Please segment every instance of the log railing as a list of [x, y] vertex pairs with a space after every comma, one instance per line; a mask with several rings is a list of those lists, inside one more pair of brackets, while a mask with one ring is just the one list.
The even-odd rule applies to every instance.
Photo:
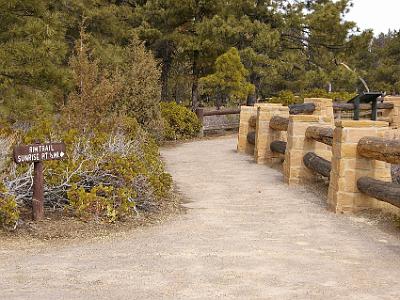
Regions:
[[325, 177], [330, 177], [331, 167], [331, 162], [319, 156], [315, 153], [313, 152], [309, 152], [303, 157], [303, 161], [306, 167], [321, 175]]
[[289, 105], [289, 112], [291, 115], [306, 114], [313, 114], [316, 109], [316, 107], [314, 103], [306, 103], [302, 104], [297, 104]]
[[381, 181], [368, 177], [362, 177], [358, 179], [357, 184], [358, 189], [363, 193], [367, 195], [377, 199], [391, 204], [395, 206], [400, 208], [400, 185], [395, 183]]
[[306, 137], [325, 144], [331, 146], [332, 146], [333, 142], [333, 135], [334, 131], [333, 128], [325, 127], [311, 126], [307, 128], [306, 133]]
[[271, 151], [276, 153], [285, 154], [287, 146], [287, 142], [281, 141], [273, 141], [270, 145], [270, 149]]
[[199, 120], [203, 126], [203, 131], [209, 131], [223, 129], [235, 129], [239, 127], [239, 123], [237, 122], [231, 123], [233, 122], [229, 122], [229, 124], [225, 124], [223, 125], [219, 124], [216, 126], [207, 126], [205, 121], [204, 120], [205, 117], [216, 116], [238, 115], [239, 115], [241, 110], [240, 108], [234, 109], [209, 110], [207, 110], [203, 108], [196, 108], [195, 112]]
[[247, 135], [247, 140], [249, 144], [254, 145], [255, 145], [256, 137], [256, 133], [254, 130], [253, 132], [249, 132]]
[[378, 160], [393, 164], [400, 164], [400, 140], [391, 140], [382, 138], [374, 137], [363, 137], [358, 143], [357, 150], [360, 155], [366, 158]]
[[[352, 111], [356, 108], [355, 107], [354, 103], [341, 103], [335, 102], [334, 101], [333, 106], [334, 111]], [[393, 109], [395, 104], [391, 103], [382, 102], [377, 104], [377, 109]], [[360, 104], [360, 110], [370, 110], [372, 109], [370, 104]]]
[[278, 116], [274, 116], [270, 121], [269, 125], [271, 129], [279, 131], [286, 131], [288, 130], [289, 120], [290, 119]]
[[[358, 154], [363, 157], [395, 164], [400, 164], [400, 140], [392, 140], [376, 137], [364, 137], [358, 142], [357, 149]], [[396, 206], [400, 208], [400, 185], [395, 183], [387, 182], [368, 177], [362, 177], [358, 179], [357, 184], [358, 189], [363, 193], [369, 196]]]

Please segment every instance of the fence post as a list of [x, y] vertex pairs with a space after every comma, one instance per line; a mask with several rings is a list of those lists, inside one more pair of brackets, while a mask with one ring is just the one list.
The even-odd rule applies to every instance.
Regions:
[[[293, 115], [289, 117], [289, 123], [287, 135], [287, 145], [283, 167], [284, 175], [284, 181], [288, 184], [298, 184], [308, 180], [314, 177], [313, 173], [304, 165], [303, 156], [309, 152], [317, 152], [318, 148], [317, 144], [314, 140], [310, 140], [305, 137], [305, 134], [308, 127], [319, 124], [320, 120], [319, 116], [309, 115]], [[326, 153], [321, 153], [319, 151], [318, 155], [326, 157]], [[326, 149], [326, 145], [321, 145], [322, 149]]]
[[250, 126], [250, 121], [251, 117], [256, 117], [257, 115], [257, 106], [243, 106], [241, 107], [240, 118], [240, 124], [239, 129], [238, 140], [237, 151], [240, 153], [245, 153], [249, 154], [254, 155], [254, 150], [255, 146], [248, 143], [247, 138], [248, 133], [253, 132], [256, 130]]
[[383, 113], [383, 117], [387, 117], [392, 120], [390, 122], [390, 127], [396, 128], [400, 128], [400, 96], [387, 96], [384, 98], [385, 103], [393, 103], [394, 107], [393, 109], [389, 110], [384, 110]]
[[270, 122], [272, 117], [277, 116], [285, 117], [289, 117], [289, 108], [284, 106], [280, 104], [268, 104], [258, 108], [257, 116], [256, 135], [256, 144], [254, 153], [256, 162], [259, 164], [265, 163], [271, 165], [278, 159], [280, 155], [271, 151], [270, 148], [271, 143], [278, 140], [283, 141], [287, 141], [287, 133], [273, 130], [270, 127]]
[[314, 103], [316, 108], [313, 114], [314, 116], [318, 116], [323, 123], [330, 124], [334, 127], [335, 120], [334, 118], [333, 103], [332, 99], [322, 98], [306, 98], [305, 100], [304, 98], [304, 103]]
[[338, 213], [349, 213], [371, 208], [378, 208], [380, 205], [377, 200], [360, 193], [357, 187], [357, 180], [361, 177], [366, 176], [385, 181], [391, 181], [390, 165], [384, 162], [372, 160], [365, 158], [357, 154], [357, 146], [360, 139], [366, 136], [370, 136], [383, 137], [389, 128], [387, 122], [364, 120], [360, 121], [346, 120], [336, 121], [336, 127], [334, 131], [333, 146], [332, 168], [331, 172], [328, 196], [328, 204], [330, 209]]

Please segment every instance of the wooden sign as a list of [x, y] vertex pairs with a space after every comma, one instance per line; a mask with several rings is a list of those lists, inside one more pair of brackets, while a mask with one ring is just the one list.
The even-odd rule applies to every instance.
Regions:
[[37, 162], [51, 160], [60, 160], [64, 158], [66, 151], [66, 147], [64, 143], [50, 143], [46, 144], [21, 145], [14, 148], [14, 160], [17, 164]]
[[13, 153], [15, 163], [19, 164], [26, 163], [34, 163], [33, 192], [32, 207], [34, 220], [40, 220], [44, 218], [44, 188], [43, 165], [43, 161], [54, 160], [60, 160], [66, 157], [66, 147], [64, 143], [52, 143], [42, 144], [38, 143], [36, 144], [15, 146]]

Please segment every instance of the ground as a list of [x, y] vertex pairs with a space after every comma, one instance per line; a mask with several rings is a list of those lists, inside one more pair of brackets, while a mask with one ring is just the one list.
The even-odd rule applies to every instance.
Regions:
[[400, 237], [394, 232], [383, 231], [365, 218], [337, 215], [327, 211], [320, 196], [301, 187], [289, 187], [283, 184], [281, 172], [261, 165], [256, 165], [250, 157], [235, 153], [236, 138], [230, 137], [193, 142], [163, 149], [162, 153], [167, 165], [187, 203], [188, 212], [162, 224], [97, 239], [48, 242], [33, 241], [29, 244], [0, 245], [0, 299], [247, 299], [400, 299], [398, 281], [400, 277]]

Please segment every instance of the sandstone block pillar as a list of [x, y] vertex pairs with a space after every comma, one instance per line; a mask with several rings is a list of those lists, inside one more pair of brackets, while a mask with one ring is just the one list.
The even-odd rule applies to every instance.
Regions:
[[257, 116], [257, 106], [242, 106], [241, 108], [240, 117], [240, 121], [238, 139], [237, 151], [240, 153], [244, 153], [253, 155], [254, 154], [254, 150], [255, 146], [248, 143], [247, 138], [248, 133], [253, 132], [255, 131], [255, 127], [251, 127], [250, 120], [252, 117], [256, 118]]
[[359, 140], [364, 137], [369, 136], [384, 137], [389, 129], [389, 124], [385, 122], [364, 120], [360, 121], [344, 120], [336, 122], [336, 127], [334, 132], [332, 166], [328, 196], [328, 204], [330, 209], [338, 213], [351, 213], [370, 208], [378, 208], [380, 205], [377, 200], [361, 193], [357, 187], [357, 182], [360, 177], [366, 176], [385, 181], [391, 181], [390, 164], [383, 162], [364, 158], [358, 154], [357, 147]]
[[289, 117], [289, 108], [284, 106], [280, 104], [268, 104], [258, 108], [257, 116], [256, 135], [256, 143], [254, 155], [255, 155], [255, 159], [258, 164], [266, 164], [271, 165], [279, 159], [279, 154], [274, 153], [270, 150], [270, 146], [273, 141], [287, 141], [287, 133], [274, 130], [269, 127], [270, 122], [271, 118], [275, 116], [279, 116], [287, 118]]
[[383, 113], [383, 117], [391, 119], [390, 120], [390, 127], [396, 128], [400, 128], [400, 96], [386, 96], [385, 98], [385, 102], [389, 103], [393, 103], [394, 107], [393, 109], [389, 110], [384, 110]]
[[321, 121], [320, 116], [316, 115], [293, 115], [289, 117], [289, 124], [287, 136], [287, 147], [285, 155], [285, 160], [283, 168], [284, 170], [284, 181], [289, 184], [297, 184], [308, 181], [315, 176], [304, 164], [303, 159], [304, 155], [309, 152], [313, 152], [329, 160], [331, 155], [331, 150], [325, 145], [305, 137], [305, 134], [308, 127], [313, 126], [329, 126], [331, 125]]
[[333, 127], [335, 122], [334, 118], [333, 103], [332, 99], [322, 98], [306, 98], [305, 100], [304, 98], [304, 103], [314, 103], [316, 107], [316, 108], [313, 114], [315, 116], [319, 116], [321, 121], [327, 124], [331, 124]]

